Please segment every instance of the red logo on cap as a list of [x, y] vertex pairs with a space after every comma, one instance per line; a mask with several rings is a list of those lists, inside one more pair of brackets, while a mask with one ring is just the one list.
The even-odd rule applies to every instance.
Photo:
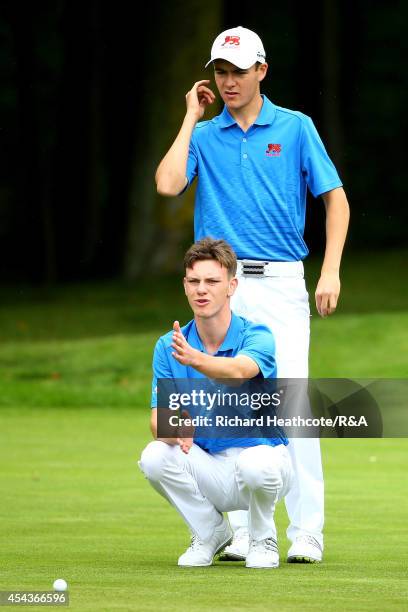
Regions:
[[224, 46], [226, 45], [231, 46], [239, 46], [240, 44], [240, 36], [232, 35], [227, 35], [225, 38], [225, 42], [221, 45]]
[[269, 156], [279, 156], [281, 152], [281, 144], [268, 144], [268, 148], [266, 151], [266, 155]]

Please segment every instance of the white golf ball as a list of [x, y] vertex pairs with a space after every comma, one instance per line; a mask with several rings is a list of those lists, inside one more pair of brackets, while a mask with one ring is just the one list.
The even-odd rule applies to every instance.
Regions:
[[54, 590], [59, 591], [66, 591], [68, 587], [67, 582], [63, 579], [58, 579], [54, 581], [53, 586]]

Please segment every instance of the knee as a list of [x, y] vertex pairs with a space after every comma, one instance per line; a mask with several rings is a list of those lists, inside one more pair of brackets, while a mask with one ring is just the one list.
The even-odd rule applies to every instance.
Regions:
[[139, 462], [138, 463], [140, 468], [148, 480], [159, 481], [162, 477], [164, 468], [174, 449], [175, 448], [163, 442], [155, 440], [149, 443], [143, 451]]
[[244, 483], [248, 487], [252, 490], [262, 489], [273, 490], [278, 490], [282, 488], [283, 482], [281, 472], [278, 466], [271, 455], [268, 451], [260, 453], [253, 448], [247, 449], [240, 454], [237, 461], [237, 471], [240, 478]]

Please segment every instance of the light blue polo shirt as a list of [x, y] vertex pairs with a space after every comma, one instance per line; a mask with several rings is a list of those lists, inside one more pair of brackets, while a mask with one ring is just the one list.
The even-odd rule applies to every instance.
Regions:
[[[275, 344], [273, 335], [269, 328], [261, 324], [254, 323], [231, 312], [231, 322], [227, 333], [215, 356], [228, 357], [234, 357], [238, 355], [247, 355], [257, 363], [263, 378], [276, 378]], [[207, 378], [192, 367], [180, 364], [171, 354], [175, 350], [171, 347], [173, 330], [158, 339], [156, 344], [153, 357], [152, 397], [151, 404], [152, 408], [157, 408], [157, 379]], [[210, 439], [198, 438], [193, 441], [208, 452], [215, 453], [230, 447], [248, 447], [263, 444], [274, 446], [289, 443], [283, 435], [279, 438], [260, 438]], [[181, 328], [181, 330], [188, 343], [195, 349], [205, 352], [205, 348], [199, 336], [195, 322], [194, 319]]]
[[305, 220], [307, 187], [315, 197], [342, 185], [336, 170], [326, 151], [312, 120], [301, 112], [289, 110], [275, 105], [263, 94], [263, 106], [253, 125], [245, 133], [225, 107], [221, 114], [208, 121], [201, 122], [196, 125], [191, 138], [187, 168], [188, 187], [198, 174], [194, 219], [195, 241], [207, 236], [218, 239], [223, 238], [233, 247], [239, 259], [245, 258], [274, 261], [296, 261], [304, 259], [309, 251], [303, 239]]

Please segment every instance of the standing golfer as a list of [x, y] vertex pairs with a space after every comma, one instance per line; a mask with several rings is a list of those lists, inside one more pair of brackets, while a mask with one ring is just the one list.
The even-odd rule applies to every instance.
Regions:
[[180, 566], [207, 566], [212, 564], [214, 555], [232, 540], [232, 531], [222, 512], [232, 510], [249, 509], [250, 519], [249, 523], [250, 543], [245, 566], [253, 568], [276, 568], [279, 564], [274, 516], [275, 503], [289, 490], [292, 477], [291, 463], [284, 434], [279, 430], [271, 438], [219, 438], [210, 436], [198, 438], [157, 438], [157, 379], [167, 379], [177, 384], [179, 379], [232, 379], [272, 378], [276, 376], [275, 350], [273, 336], [267, 326], [251, 322], [230, 312], [230, 299], [237, 286], [235, 253], [225, 241], [206, 238], [196, 243], [186, 252], [184, 286], [186, 295], [195, 318], [182, 328], [175, 322], [172, 331], [160, 338], [156, 345], [153, 360], [153, 380], [151, 428], [156, 440], [148, 444], [142, 454], [139, 465], [152, 486], [176, 508], [189, 527], [193, 535], [191, 545], [178, 561]]
[[[238, 256], [238, 276], [240, 280], [232, 305], [234, 312], [269, 326], [275, 336], [278, 377], [283, 378], [308, 378], [309, 307], [302, 262], [309, 251], [303, 239], [307, 188], [315, 198], [322, 196], [326, 210], [326, 251], [315, 295], [317, 309], [322, 318], [335, 312], [340, 289], [339, 268], [349, 220], [349, 208], [342, 184], [311, 119], [302, 113], [277, 106], [260, 93], [260, 83], [266, 76], [268, 67], [262, 42], [254, 32], [240, 26], [223, 32], [215, 39], [208, 64], [213, 63], [216, 86], [225, 105], [221, 114], [208, 121], [201, 121], [207, 106], [214, 102], [216, 96], [208, 86], [209, 80], [196, 82], [186, 96], [187, 111], [178, 136], [156, 171], [157, 190], [161, 195], [172, 196], [182, 193], [198, 176], [195, 207], [195, 240], [208, 236], [224, 239], [231, 244]], [[323, 549], [324, 491], [319, 439], [293, 439], [289, 445], [295, 476], [294, 486], [285, 500], [290, 522], [287, 534], [292, 543], [288, 553], [288, 562], [321, 562]], [[227, 552], [233, 560], [245, 558], [248, 548], [247, 518], [242, 512], [229, 516], [236, 535]]]

